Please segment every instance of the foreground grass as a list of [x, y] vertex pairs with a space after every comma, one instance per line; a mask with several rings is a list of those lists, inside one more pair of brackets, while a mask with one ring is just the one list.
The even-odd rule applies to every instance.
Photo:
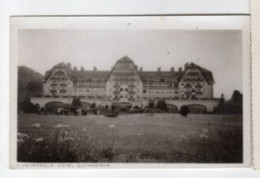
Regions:
[[155, 114], [152, 116], [147, 114], [125, 115], [121, 115], [115, 118], [109, 118], [102, 116], [96, 116], [92, 115], [84, 116], [56, 116], [44, 115], [24, 114], [18, 116], [18, 157], [18, 161], [23, 162], [146, 162], [197, 163], [237, 163], [242, 162], [242, 116], [207, 115], [191, 115], [186, 119], [177, 114]]

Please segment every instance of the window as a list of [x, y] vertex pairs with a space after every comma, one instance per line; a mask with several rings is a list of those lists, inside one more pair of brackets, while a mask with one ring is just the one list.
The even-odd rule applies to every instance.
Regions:
[[58, 91], [54, 90], [50, 90], [51, 93], [56, 93]]
[[58, 84], [53, 84], [55, 83], [51, 84], [52, 87], [56, 87], [57, 85]]
[[143, 93], [146, 93], [146, 90], [143, 90]]
[[60, 90], [60, 93], [66, 93], [66, 90]]

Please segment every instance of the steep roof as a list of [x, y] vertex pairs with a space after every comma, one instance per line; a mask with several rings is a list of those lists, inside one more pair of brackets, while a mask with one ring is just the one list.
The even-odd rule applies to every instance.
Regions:
[[111, 71], [72, 71], [72, 74], [74, 78], [75, 81], [79, 80], [79, 78], [84, 77], [84, 80], [101, 80], [106, 81], [109, 77], [111, 73]]
[[178, 72], [162, 71], [140, 71], [138, 72], [140, 76], [143, 80], [146, 80], [152, 78], [163, 78], [170, 79], [175, 78], [176, 80], [180, 80], [179, 79], [181, 75], [182, 74]]
[[[52, 69], [47, 71], [45, 74], [44, 79], [47, 80], [50, 76], [53, 70], [57, 67], [59, 67], [66, 68], [68, 72], [69, 76], [72, 81], [85, 80], [91, 81], [94, 80], [98, 80], [107, 81], [112, 71], [101, 71], [93, 70], [89, 71], [83, 70], [84, 71], [78, 70], [73, 70], [67, 65], [63, 62], [61, 62], [53, 67]], [[169, 80], [170, 80], [174, 79], [179, 81], [184, 73], [185, 72], [173, 71], [138, 71], [138, 73], [140, 77], [143, 81], [148, 79], [155, 78], [163, 78]], [[207, 81], [207, 82], [212, 84], [215, 83], [214, 80], [212, 72], [194, 63], [187, 63], [185, 66], [185, 70], [190, 67], [195, 67], [200, 69], [204, 77]], [[127, 56], [125, 56], [121, 58], [115, 63], [133, 63], [133, 61]]]
[[204, 68], [194, 63], [191, 63], [187, 65], [186, 68], [192, 67], [196, 67], [200, 69], [203, 75], [207, 81], [209, 83], [213, 83], [211, 84], [215, 83], [212, 72], [207, 69]]
[[116, 61], [116, 63], [133, 63], [133, 60], [128, 57], [129, 56], [125, 56]]
[[71, 76], [72, 78], [71, 73], [71, 69], [69, 69], [69, 67], [63, 62], [62, 62], [54, 66], [53, 67], [53, 68], [47, 71], [46, 72], [44, 76], [44, 79], [45, 81], [51, 76], [52, 72], [54, 69], [59, 67], [66, 68], [68, 72], [70, 78], [72, 79]]

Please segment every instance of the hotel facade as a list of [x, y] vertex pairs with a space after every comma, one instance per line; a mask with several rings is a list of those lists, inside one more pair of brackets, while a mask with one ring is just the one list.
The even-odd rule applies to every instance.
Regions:
[[77, 97], [93, 99], [100, 99], [113, 102], [140, 102], [144, 100], [158, 99], [173, 100], [209, 100], [213, 99], [213, 90], [214, 80], [212, 72], [204, 68], [193, 63], [186, 63], [183, 68], [176, 70], [172, 67], [169, 71], [163, 71], [159, 68], [155, 71], [143, 71], [142, 67], [138, 69], [133, 60], [126, 56], [125, 56], [115, 62], [115, 64], [110, 71], [99, 71], [95, 66], [93, 70], [84, 70], [83, 66], [79, 71], [76, 67], [72, 68], [70, 64], [60, 63], [56, 65], [50, 70], [45, 73], [43, 84], [43, 96], [48, 97]]

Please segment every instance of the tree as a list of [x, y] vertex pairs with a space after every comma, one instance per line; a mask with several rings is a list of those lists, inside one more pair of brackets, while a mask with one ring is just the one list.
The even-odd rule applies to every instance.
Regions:
[[148, 104], [148, 108], [149, 108], [153, 109], [155, 105], [154, 101], [152, 100], [150, 100]]
[[222, 114], [226, 113], [227, 109], [226, 103], [224, 98], [224, 94], [221, 94], [221, 97], [218, 104], [214, 109], [214, 112], [217, 113]]
[[116, 106], [114, 105], [111, 106], [111, 111], [114, 111], [116, 108]]
[[182, 107], [181, 105], [180, 111], [179, 111], [182, 116], [187, 117], [187, 116], [189, 112], [189, 107], [187, 105], [183, 105]]
[[96, 104], [94, 103], [92, 103], [91, 108], [94, 109], [96, 108]]
[[40, 110], [40, 105], [38, 103], [34, 104], [34, 106], [35, 112], [39, 112]]
[[159, 100], [157, 103], [157, 108], [164, 111], [167, 111], [167, 106], [165, 100]]
[[105, 111], [108, 111], [109, 107], [108, 105], [105, 105]]
[[134, 107], [135, 110], [138, 110], [139, 108], [138, 104], [137, 106], [136, 104]]
[[39, 104], [33, 104], [30, 99], [30, 97], [27, 97], [23, 103], [22, 104], [22, 111], [25, 113], [34, 113], [38, 112], [40, 107]]
[[228, 103], [229, 112], [232, 114], [242, 114], [243, 110], [243, 97], [241, 93], [239, 91], [235, 90], [233, 93], [233, 94], [230, 101]]
[[237, 103], [241, 103], [242, 102], [242, 98], [243, 98], [241, 93], [237, 90], [236, 89], [233, 93], [231, 100], [232, 102]]
[[72, 108], [77, 108], [81, 107], [81, 103], [80, 98], [76, 97], [74, 98], [73, 99], [71, 106], [72, 104]]
[[241, 93], [239, 91], [235, 90], [230, 100], [226, 101], [225, 101], [223, 93], [219, 101], [218, 107], [217, 105], [214, 109], [214, 112], [220, 114], [242, 114], [243, 108], [243, 97]]

